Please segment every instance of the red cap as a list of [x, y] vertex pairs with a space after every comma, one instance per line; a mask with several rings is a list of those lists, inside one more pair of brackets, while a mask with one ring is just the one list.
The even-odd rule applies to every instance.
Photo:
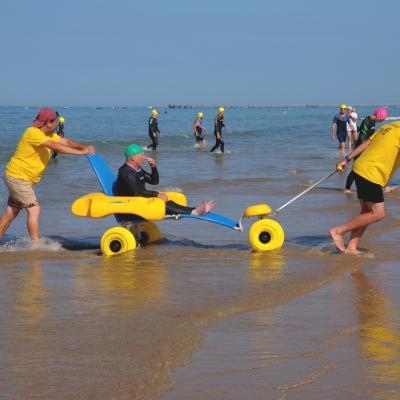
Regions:
[[57, 119], [58, 117], [58, 113], [52, 109], [50, 108], [44, 108], [40, 110], [32, 124], [32, 126], [39, 128], [41, 127], [49, 121], [52, 121]]

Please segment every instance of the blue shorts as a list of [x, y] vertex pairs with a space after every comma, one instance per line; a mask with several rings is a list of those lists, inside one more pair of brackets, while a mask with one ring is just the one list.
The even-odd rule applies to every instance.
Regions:
[[201, 135], [197, 135], [197, 136], [195, 135], [196, 144], [197, 143], [199, 143], [204, 141], [206, 139]]
[[337, 136], [339, 143], [345, 143], [347, 139], [347, 132], [343, 132], [345, 133], [337, 133]]

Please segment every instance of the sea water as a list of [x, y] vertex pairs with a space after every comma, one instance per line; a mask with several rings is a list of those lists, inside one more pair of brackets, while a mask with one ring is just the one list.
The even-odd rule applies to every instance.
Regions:
[[[342, 194], [346, 176], [337, 174], [283, 210], [277, 217], [287, 236], [282, 250], [258, 254], [251, 251], [246, 234], [253, 220], [244, 220], [244, 233], [204, 222], [189, 220], [160, 222], [159, 226], [165, 237], [162, 242], [111, 258], [100, 256], [99, 243], [102, 233], [117, 222], [111, 217], [96, 220], [74, 217], [69, 210], [73, 201], [82, 195], [101, 190], [85, 156], [60, 155], [48, 165], [43, 181], [34, 188], [42, 206], [40, 225], [42, 243], [33, 249], [27, 236], [24, 211], [16, 220], [0, 243], [0, 390], [6, 398], [174, 398], [277, 398], [290, 395], [297, 399], [321, 398], [374, 399], [394, 399], [400, 396], [400, 355], [398, 245], [400, 239], [399, 216], [400, 190], [386, 196], [387, 218], [368, 229], [360, 245], [366, 250], [362, 256], [345, 256], [336, 252], [326, 231], [360, 211], [356, 196]], [[214, 108], [171, 109], [160, 107], [159, 126], [163, 135], [156, 152], [145, 152], [157, 160], [160, 177], [160, 188], [185, 192], [191, 205], [214, 198], [216, 211], [238, 221], [247, 205], [267, 202], [274, 210], [333, 170], [342, 156], [331, 138], [331, 124], [336, 107], [226, 107], [225, 154], [208, 153], [214, 141], [213, 128]], [[131, 143], [150, 144], [147, 129], [149, 108], [59, 108], [60, 115], [64, 116], [66, 137], [94, 145], [115, 173], [122, 164], [124, 147]], [[23, 131], [31, 123], [39, 109], [31, 107], [0, 107], [0, 166], [3, 171]], [[209, 131], [206, 148], [194, 147], [193, 122], [199, 110], [205, 113], [204, 125]], [[359, 116], [371, 115], [375, 107], [357, 107]], [[4, 206], [8, 193], [3, 182], [0, 186], [0, 200]], [[400, 115], [398, 107], [388, 107], [392, 119]]]

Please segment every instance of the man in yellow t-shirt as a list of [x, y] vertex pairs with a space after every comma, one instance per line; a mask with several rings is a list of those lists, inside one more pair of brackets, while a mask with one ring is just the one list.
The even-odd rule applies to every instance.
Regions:
[[40, 206], [33, 189], [33, 185], [37, 184], [40, 180], [46, 168], [51, 155], [52, 150], [56, 151], [60, 153], [81, 155], [89, 153], [94, 154], [95, 150], [92, 145], [86, 146], [70, 139], [64, 137], [60, 137], [55, 131], [58, 123], [58, 113], [50, 108], [43, 108], [38, 114], [32, 124], [23, 134], [17, 146], [14, 154], [7, 165], [5, 171], [4, 180], [9, 192], [9, 196], [6, 208], [0, 219], [0, 239], [1, 239], [11, 223], [23, 208], [27, 210], [27, 226], [32, 242], [39, 241], [39, 224]]
[[[358, 197], [361, 205], [361, 213], [348, 221], [344, 224], [331, 229], [330, 234], [334, 242], [338, 249], [346, 253], [359, 253], [357, 247], [362, 235], [367, 227], [367, 226], [384, 218], [385, 212], [383, 190], [400, 166], [400, 121], [383, 126], [362, 144], [352, 151], [344, 160], [337, 164], [337, 169], [341, 172], [349, 161], [360, 155], [354, 163], [353, 168], [357, 190]], [[348, 232], [352, 232], [347, 247], [344, 245], [344, 239], [343, 235]]]

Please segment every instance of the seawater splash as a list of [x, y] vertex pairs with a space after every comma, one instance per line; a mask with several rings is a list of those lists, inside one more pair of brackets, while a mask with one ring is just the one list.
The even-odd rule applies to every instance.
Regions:
[[59, 242], [50, 238], [42, 237], [37, 243], [32, 243], [31, 239], [27, 235], [7, 242], [1, 245], [0, 246], [0, 252], [10, 252], [25, 251], [38, 250], [53, 251], [57, 251], [61, 250], [62, 246]]

